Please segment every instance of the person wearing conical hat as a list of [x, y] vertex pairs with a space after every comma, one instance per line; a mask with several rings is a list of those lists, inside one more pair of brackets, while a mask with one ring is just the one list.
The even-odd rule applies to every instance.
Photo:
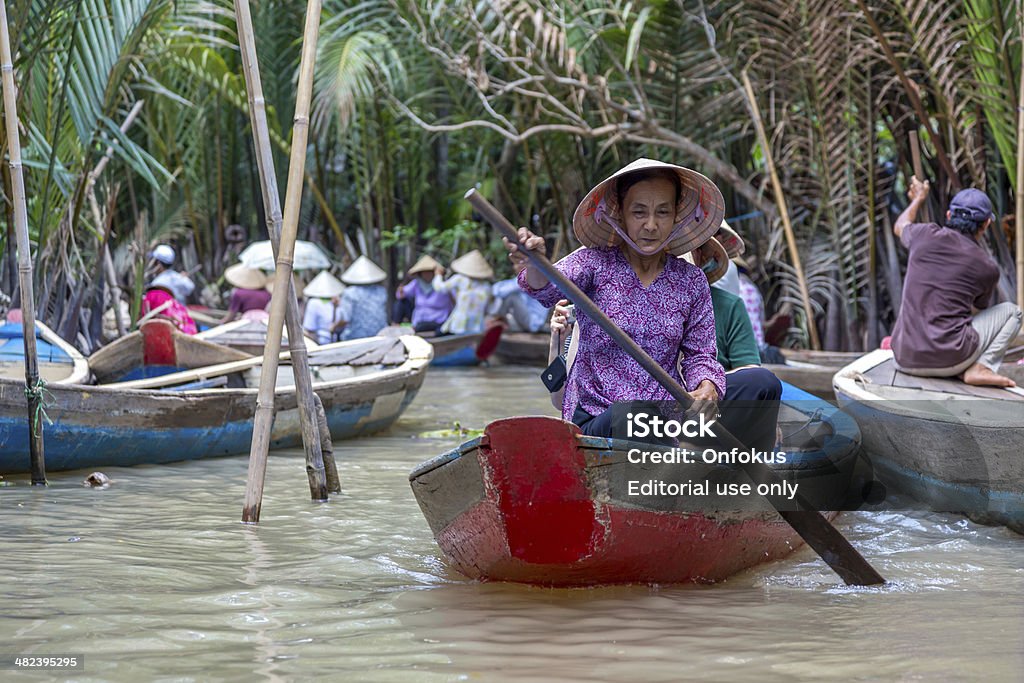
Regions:
[[306, 335], [321, 345], [330, 343], [333, 339], [334, 324], [339, 320], [339, 308], [342, 295], [346, 288], [335, 276], [324, 270], [311, 280], [302, 290], [302, 295], [306, 298], [302, 326]]
[[383, 284], [387, 277], [386, 272], [363, 254], [341, 275], [341, 280], [346, 286], [338, 307], [338, 319], [333, 326], [334, 336], [341, 341], [375, 336], [388, 324], [386, 307], [387, 303], [387, 291]]
[[434, 290], [444, 293], [451, 293], [454, 299], [454, 307], [440, 329], [443, 334], [461, 334], [478, 333], [484, 331], [486, 314], [491, 295], [491, 287], [489, 282], [494, 276], [493, 270], [479, 250], [474, 250], [452, 261], [451, 268], [455, 275], [444, 281], [442, 269], [438, 268], [433, 281]]
[[[717, 359], [714, 319], [709, 284], [701, 269], [677, 257], [702, 245], [718, 231], [724, 214], [724, 200], [718, 188], [705, 176], [684, 167], [648, 159], [637, 159], [595, 186], [578, 206], [573, 217], [574, 233], [583, 246], [555, 264], [557, 269], [584, 292], [674, 379], [682, 384], [708, 413], [726, 392], [725, 374]], [[562, 414], [588, 435], [625, 438], [628, 430], [624, 418], [631, 403], [673, 400], [670, 394], [592, 320], [578, 312], [579, 350], [566, 380]], [[523, 290], [548, 308], [554, 306], [563, 296], [540, 270], [530, 265], [525, 251], [544, 253], [544, 238], [520, 227], [517, 243], [505, 242]]]
[[226, 282], [234, 287], [230, 297], [228, 309], [221, 323], [229, 322], [250, 311], [264, 311], [271, 300], [271, 294], [266, 290], [267, 278], [261, 270], [249, 268], [243, 264], [239, 263], [233, 265], [226, 270], [224, 275]]
[[434, 290], [433, 281], [437, 270], [443, 270], [441, 264], [429, 255], [423, 255], [407, 272], [410, 281], [396, 291], [396, 299], [412, 303], [411, 322], [415, 332], [437, 331], [448, 318], [454, 306], [454, 302], [451, 293]]
[[[727, 430], [741, 438], [745, 444], [767, 452], [776, 444], [778, 430], [778, 414], [781, 402], [782, 386], [778, 378], [761, 366], [761, 351], [743, 300], [726, 289], [713, 286], [729, 272], [724, 266], [736, 267], [728, 257], [728, 252], [715, 237], [687, 256], [708, 276], [715, 322], [717, 357], [726, 374], [726, 390], [720, 405], [719, 421]], [[699, 438], [695, 443], [701, 445]]]

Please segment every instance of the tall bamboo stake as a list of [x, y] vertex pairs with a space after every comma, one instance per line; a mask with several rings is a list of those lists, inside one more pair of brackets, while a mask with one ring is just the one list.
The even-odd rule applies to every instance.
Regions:
[[[308, 0], [298, 83], [289, 168], [284, 211], [267, 335], [254, 420], [246, 493], [242, 517], [243, 522], [255, 523], [259, 521], [269, 442], [274, 413], [274, 397], [283, 324], [288, 299], [295, 296], [292, 281], [292, 267], [302, 191], [309, 122], [309, 112], [321, 7], [320, 0]], [[299, 370], [292, 366], [298, 382]], [[326, 499], [326, 482], [322, 487]]]
[[15, 84], [6, 6], [5, 0], [0, 0], [0, 54], [5, 121], [9, 152], [12, 197], [18, 254], [23, 330], [29, 434], [32, 485], [46, 485], [43, 432], [41, 422], [42, 410], [42, 384], [39, 379], [35, 329], [35, 320], [32, 269], [25, 190], [21, 156], [18, 118], [16, 108], [17, 93]]
[[751, 114], [769, 171], [777, 208], [780, 214], [791, 262], [797, 274], [810, 342], [812, 350], [820, 350], [820, 344], [806, 281], [780, 180], [777, 173], [770, 146], [750, 80], [744, 69], [741, 74]]
[[[1018, 109], [1017, 148], [1015, 203], [1016, 291], [1018, 307], [1024, 308], [1024, 62], [1021, 66]], [[1024, 10], [1018, 7], [1021, 35], [1024, 36]]]
[[[236, 17], [243, 68], [250, 111], [250, 117], [267, 226], [275, 256], [279, 253], [282, 218], [280, 199], [270, 137], [249, 2], [245, 0], [235, 0]], [[340, 492], [341, 488], [333, 455], [323, 459], [313, 393], [312, 381], [294, 284], [288, 279], [286, 319], [306, 461], [306, 467], [312, 500], [325, 500], [329, 492]]]

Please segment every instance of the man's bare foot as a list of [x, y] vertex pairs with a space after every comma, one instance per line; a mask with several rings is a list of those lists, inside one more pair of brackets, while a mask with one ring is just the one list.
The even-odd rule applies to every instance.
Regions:
[[978, 363], [975, 363], [963, 373], [962, 378], [965, 384], [980, 386], [1015, 387], [1016, 383], [1011, 379], [998, 374], [987, 367]]

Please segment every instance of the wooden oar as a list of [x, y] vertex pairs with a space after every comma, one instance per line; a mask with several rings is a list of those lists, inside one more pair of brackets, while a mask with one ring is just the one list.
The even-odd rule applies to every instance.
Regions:
[[[803, 509], [799, 511], [780, 510], [780, 503], [770, 496], [765, 496], [781, 516], [820, 557], [849, 585], [875, 585], [885, 583], [884, 579], [828, 521], [821, 513], [810, 508], [798, 494], [795, 499]], [[545, 256], [534, 251], [522, 250], [537, 268], [655, 379], [687, 410], [694, 402], [694, 398], [595, 305], [580, 289], [555, 268]], [[482, 196], [473, 189], [464, 196], [484, 218], [515, 244], [520, 244], [514, 226]], [[780, 482], [779, 476], [766, 465], [753, 463], [742, 467], [755, 482]], [[747, 448], [718, 423], [714, 430], [726, 447], [737, 447], [743, 450]]]
[[[926, 180], [923, 167], [920, 149], [920, 145], [917, 131], [915, 130], [909, 132], [909, 142], [911, 150], [912, 164], [914, 176], [921, 182], [925, 182]], [[930, 222], [927, 202], [921, 208], [919, 215], [920, 222]]]

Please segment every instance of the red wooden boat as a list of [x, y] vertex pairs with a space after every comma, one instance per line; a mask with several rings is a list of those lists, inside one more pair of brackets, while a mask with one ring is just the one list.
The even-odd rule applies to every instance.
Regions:
[[[551, 417], [515, 417], [490, 423], [481, 437], [421, 465], [409, 475], [413, 491], [445, 557], [459, 572], [473, 579], [508, 581], [551, 586], [579, 586], [622, 583], [716, 582], [760, 563], [786, 557], [803, 542], [762, 498], [754, 496], [756, 510], [702, 510], [700, 504], [672, 496], [625, 496], [624, 478], [690, 476], [678, 465], [641, 466], [627, 462], [629, 448], [658, 449], [662, 447], [581, 435], [576, 425]], [[859, 431], [851, 418], [821, 400], [787, 386], [790, 401], [784, 396], [782, 425], [789, 464], [773, 467], [782, 477], [817, 477], [816, 490], [836, 502], [850, 490], [859, 443]]]

